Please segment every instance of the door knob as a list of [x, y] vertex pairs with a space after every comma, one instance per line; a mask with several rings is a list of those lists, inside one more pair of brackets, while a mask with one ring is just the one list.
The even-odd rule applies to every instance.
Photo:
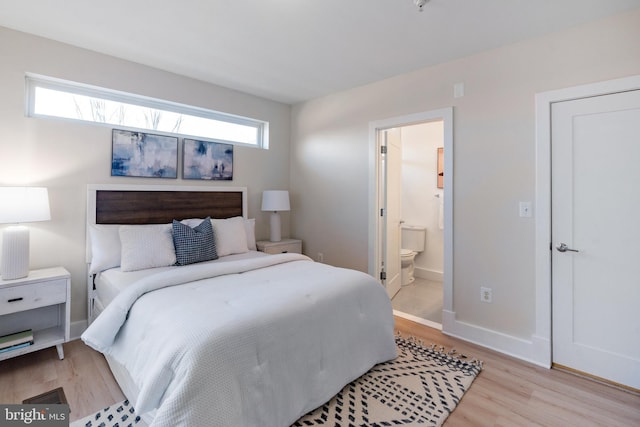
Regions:
[[579, 250], [574, 249], [570, 248], [564, 243], [560, 243], [560, 245], [555, 248], [560, 252], [564, 252], [568, 251], [573, 252], [579, 252]]

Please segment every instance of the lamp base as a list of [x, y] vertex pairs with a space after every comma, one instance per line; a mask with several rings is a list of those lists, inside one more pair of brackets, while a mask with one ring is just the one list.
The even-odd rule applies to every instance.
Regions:
[[280, 216], [278, 212], [272, 212], [270, 218], [270, 242], [277, 242], [281, 241], [281, 221]]
[[29, 229], [25, 226], [11, 226], [6, 228], [3, 233], [2, 256], [0, 267], [0, 274], [3, 280], [9, 280], [22, 278], [28, 276], [29, 272]]

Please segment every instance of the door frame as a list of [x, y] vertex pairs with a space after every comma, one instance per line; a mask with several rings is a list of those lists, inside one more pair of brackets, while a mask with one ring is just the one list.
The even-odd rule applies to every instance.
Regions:
[[[378, 130], [378, 166], [383, 166], [378, 183], [384, 192], [380, 191], [378, 195], [379, 204], [386, 207], [384, 221], [379, 221], [379, 235], [384, 237], [386, 244], [377, 246], [381, 252], [380, 269], [384, 269], [384, 279], [379, 279], [383, 283], [391, 300], [399, 292], [402, 286], [401, 256], [394, 259], [389, 257], [390, 250], [396, 249], [399, 255], [401, 247], [401, 215], [402, 191], [401, 187], [402, 181], [401, 173], [402, 161], [402, 127], [395, 127], [390, 129]], [[390, 223], [392, 209], [394, 214], [393, 219], [399, 221]], [[390, 181], [398, 186], [389, 187]], [[399, 194], [391, 196], [394, 191], [399, 191]], [[386, 155], [381, 151], [386, 146]], [[395, 206], [390, 206], [391, 201], [395, 201]], [[395, 243], [389, 240], [394, 239]], [[397, 159], [394, 154], [398, 155]]]
[[[380, 148], [378, 133], [394, 127], [399, 127], [434, 121], [442, 120], [444, 131], [444, 209], [444, 249], [443, 282], [443, 311], [453, 311], [453, 178], [453, 106], [442, 109], [427, 111], [375, 121], [369, 123], [369, 220], [368, 273], [379, 280], [380, 275], [380, 268], [382, 261], [380, 227], [380, 217], [379, 213], [383, 207], [379, 198], [381, 174], [379, 158]], [[447, 330], [443, 321], [443, 330]]]
[[552, 287], [551, 264], [552, 246], [551, 223], [551, 108], [553, 103], [640, 89], [640, 75], [582, 85], [539, 93], [535, 95], [536, 147], [536, 191], [535, 201], [536, 207], [535, 254], [535, 329], [533, 337], [535, 355], [531, 358], [550, 368], [552, 363]]

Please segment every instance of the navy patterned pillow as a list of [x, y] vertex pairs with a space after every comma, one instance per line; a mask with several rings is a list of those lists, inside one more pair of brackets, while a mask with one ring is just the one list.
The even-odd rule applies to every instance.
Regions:
[[214, 234], [211, 222], [209, 216], [197, 226], [193, 228], [173, 219], [173, 237], [177, 261], [176, 265], [186, 265], [206, 261], [218, 259]]

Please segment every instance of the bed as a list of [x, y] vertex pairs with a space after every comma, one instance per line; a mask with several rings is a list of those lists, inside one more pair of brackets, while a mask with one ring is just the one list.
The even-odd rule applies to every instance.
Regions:
[[[83, 342], [104, 354], [120, 387], [146, 423], [152, 426], [289, 426], [301, 416], [325, 403], [342, 388], [374, 366], [396, 357], [391, 304], [383, 287], [368, 274], [314, 262], [302, 254], [269, 255], [255, 250], [255, 222], [247, 217], [247, 189], [242, 187], [90, 186], [87, 192], [87, 240], [89, 328], [82, 335]], [[209, 259], [212, 229], [217, 258]], [[168, 241], [172, 241], [175, 258], [171, 259]], [[209, 255], [191, 257], [192, 253]]]

